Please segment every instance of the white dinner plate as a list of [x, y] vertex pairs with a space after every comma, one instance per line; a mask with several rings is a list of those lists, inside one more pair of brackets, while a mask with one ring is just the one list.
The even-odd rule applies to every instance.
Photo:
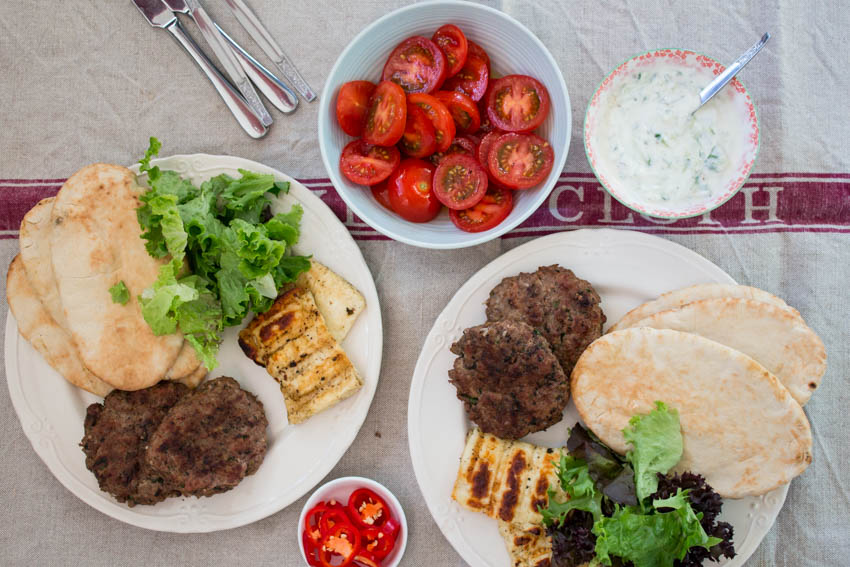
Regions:
[[283, 397], [275, 380], [243, 354], [237, 343], [238, 328], [227, 328], [218, 357], [220, 364], [209, 377], [230, 376], [261, 399], [269, 422], [267, 454], [257, 473], [246, 478], [233, 490], [207, 498], [172, 498], [152, 506], [140, 505], [130, 508], [99, 489], [94, 475], [85, 468], [85, 457], [79, 445], [84, 433], [83, 424], [87, 406], [101, 399], [67, 383], [19, 334], [11, 311], [6, 322], [5, 351], [6, 371], [10, 396], [23, 428], [35, 450], [58, 480], [79, 498], [99, 511], [127, 523], [149, 529], [173, 532], [208, 532], [242, 526], [273, 514], [300, 498], [328, 474], [352, 443], [367, 414], [378, 383], [382, 353], [382, 321], [377, 293], [370, 271], [349, 232], [324, 203], [296, 180], [267, 166], [241, 158], [200, 154], [156, 159], [153, 164], [176, 171], [196, 184], [221, 173], [239, 177], [238, 168], [275, 175], [276, 179], [290, 182], [290, 193], [273, 200], [273, 212], [287, 211], [296, 200], [304, 208], [299, 244], [293, 248], [296, 253], [313, 256], [353, 284], [365, 296], [366, 306], [342, 345], [363, 379], [364, 387], [352, 397], [298, 425], [288, 425]]
[[[430, 512], [444, 535], [466, 562], [475, 567], [509, 567], [509, 557], [494, 519], [465, 509], [450, 498], [467, 432], [471, 425], [447, 375], [456, 358], [448, 349], [462, 334], [463, 329], [486, 322], [485, 303], [491, 289], [506, 277], [534, 271], [541, 266], [558, 264], [574, 271], [577, 276], [590, 282], [602, 298], [601, 306], [607, 318], [606, 329], [634, 307], [667, 291], [705, 282], [735, 283], [731, 277], [709, 261], [688, 249], [664, 239], [636, 232], [605, 229], [572, 231], [539, 238], [509, 251], [483, 268], [461, 287], [436, 320], [426, 339], [414, 372], [408, 405], [408, 436], [414, 471]], [[756, 548], [772, 525], [784, 502], [788, 489], [786, 485], [762, 496], [733, 500], [725, 499], [721, 519], [732, 524], [737, 557], [719, 564], [729, 567], [742, 565]], [[567, 429], [579, 420], [574, 405], [570, 401], [562, 421], [546, 430], [527, 436], [524, 440], [543, 446], [560, 447], [566, 443]]]

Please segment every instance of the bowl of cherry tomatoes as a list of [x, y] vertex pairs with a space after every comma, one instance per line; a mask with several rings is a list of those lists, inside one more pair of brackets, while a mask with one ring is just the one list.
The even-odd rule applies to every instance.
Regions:
[[407, 526], [405, 514], [398, 500], [387, 488], [373, 480], [361, 477], [343, 477], [329, 482], [317, 489], [306, 502], [299, 519], [299, 546], [304, 560], [310, 567], [395, 567], [400, 564], [407, 542]]
[[570, 101], [566, 85], [557, 63], [539, 39], [519, 22], [498, 10], [468, 2], [443, 0], [410, 5], [381, 17], [357, 35], [340, 55], [330, 73], [321, 98], [318, 123], [321, 156], [336, 191], [358, 217], [380, 233], [407, 244], [436, 249], [460, 248], [484, 243], [516, 227], [541, 205], [556, 183], [566, 161], [571, 131]]

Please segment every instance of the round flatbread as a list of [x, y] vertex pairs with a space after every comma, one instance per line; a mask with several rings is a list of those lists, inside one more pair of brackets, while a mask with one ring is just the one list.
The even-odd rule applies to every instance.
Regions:
[[621, 454], [629, 449], [622, 432], [633, 415], [650, 413], [656, 401], [662, 401], [679, 412], [684, 444], [683, 456], [674, 470], [698, 473], [722, 496], [732, 498], [760, 495], [789, 482], [804, 471], [811, 462], [812, 437], [809, 423], [801, 407], [775, 377], [753, 359], [733, 349], [694, 334], [643, 327], [628, 329], [605, 335], [593, 343], [580, 358], [571, 376], [572, 397], [582, 420], [604, 443]]
[[627, 313], [623, 318], [610, 328], [608, 332], [613, 332], [625, 328], [633, 327], [636, 322], [661, 311], [678, 308], [695, 301], [717, 298], [741, 298], [768, 303], [786, 311], [791, 314], [800, 317], [799, 312], [790, 306], [782, 299], [761, 289], [749, 286], [729, 284], [708, 283], [695, 285], [666, 293], [653, 300], [639, 306]]
[[[95, 164], [83, 168], [68, 179], [56, 197], [52, 213], [50, 243], [52, 263], [60, 298], [67, 320], [68, 328], [85, 366], [101, 379], [122, 390], [137, 390], [156, 384], [174, 362], [183, 344], [183, 337], [178, 334], [155, 336], [143, 317], [136, 297], [154, 282], [163, 263], [151, 257], [145, 249], [136, 217], [138, 188], [134, 174], [126, 167], [104, 164]], [[126, 305], [113, 303], [108, 289], [123, 280], [132, 298]]]
[[50, 221], [54, 200], [54, 196], [42, 200], [26, 213], [22, 221], [20, 229], [20, 256], [27, 273], [27, 278], [47, 311], [54, 321], [62, 327], [67, 328], [66, 322], [54, 276], [50, 253]]
[[14, 258], [7, 273], [6, 287], [8, 304], [15, 318], [20, 333], [45, 359], [48, 363], [70, 383], [98, 396], [106, 396], [113, 388], [92, 374], [83, 364], [69, 334], [53, 320], [42, 304], [29, 281], [20, 255]]
[[201, 363], [194, 348], [188, 341], [184, 341], [176, 359], [166, 373], [164, 380], [181, 381], [190, 376], [199, 370]]
[[799, 404], [804, 405], [818, 386], [826, 369], [826, 351], [823, 343], [816, 333], [799, 317], [771, 304], [745, 299], [720, 298], [695, 301], [680, 308], [660, 312], [635, 322], [631, 327], [650, 327], [658, 329], [669, 329], [697, 334], [739, 351], [753, 358], [778, 378]]

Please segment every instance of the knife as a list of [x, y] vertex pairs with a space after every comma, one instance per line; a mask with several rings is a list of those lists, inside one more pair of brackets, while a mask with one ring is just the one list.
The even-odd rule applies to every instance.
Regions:
[[236, 18], [262, 49], [274, 62], [283, 73], [285, 78], [289, 81], [306, 101], [310, 102], [316, 99], [316, 95], [308, 84], [302, 77], [294, 65], [251, 9], [247, 6], [243, 0], [225, 0]]
[[255, 59], [215, 23], [215, 27], [231, 45], [239, 61], [249, 78], [269, 101], [280, 111], [287, 114], [293, 112], [297, 107], [298, 99], [294, 92], [264, 66]]
[[251, 108], [242, 96], [220, 73], [180, 25], [176, 17], [161, 0], [131, 0], [134, 4], [153, 27], [161, 28], [167, 30], [189, 54], [204, 72], [246, 133], [253, 138], [260, 138], [267, 133], [267, 127]]
[[174, 12], [189, 14], [195, 22], [224, 69], [254, 111], [267, 127], [273, 120], [264, 106], [230, 46], [215, 27], [213, 21], [197, 0], [162, 0]]

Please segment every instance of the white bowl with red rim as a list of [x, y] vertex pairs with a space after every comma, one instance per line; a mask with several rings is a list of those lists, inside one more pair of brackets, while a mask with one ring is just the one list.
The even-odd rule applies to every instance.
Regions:
[[299, 517], [297, 535], [299, 548], [303, 561], [308, 565], [302, 536], [305, 528], [305, 520], [307, 513], [322, 502], [327, 502], [333, 500], [345, 504], [353, 492], [361, 488], [367, 488], [380, 497], [387, 505], [393, 518], [397, 520], [400, 526], [393, 549], [386, 557], [380, 560], [380, 567], [397, 567], [400, 563], [406, 549], [408, 529], [405, 513], [399, 501], [391, 491], [381, 484], [365, 477], [350, 476], [336, 479], [328, 482], [316, 489], [306, 502]]
[[[410, 5], [386, 14], [362, 30], [342, 52], [329, 74], [319, 102], [318, 137], [323, 162], [335, 189], [355, 215], [367, 225], [385, 236], [415, 246], [436, 249], [451, 249], [477, 245], [495, 238], [513, 229], [540, 207], [555, 185], [565, 165], [571, 134], [571, 111], [567, 87], [559, 67], [549, 51], [533, 33], [512, 17], [494, 8], [459, 0], [438, 0]], [[534, 77], [546, 87], [550, 98], [550, 112], [535, 132], [551, 144], [554, 152], [553, 168], [547, 178], [536, 187], [514, 192], [514, 207], [508, 217], [493, 229], [476, 233], [463, 232], [452, 223], [445, 208], [434, 220], [424, 223], [415, 223], [407, 221], [377, 202], [368, 187], [353, 183], [341, 174], [339, 167], [340, 156], [345, 145], [353, 139], [344, 133], [337, 123], [335, 112], [337, 94], [344, 83], [355, 80], [379, 82], [384, 64], [394, 47], [409, 36], [422, 35], [430, 38], [439, 27], [448, 23], [456, 24], [468, 38], [484, 48], [490, 58], [492, 75], [524, 74]]]
[[758, 118], [755, 106], [747, 90], [736, 77], [716, 97], [726, 97], [733, 101], [740, 120], [741, 131], [737, 133], [745, 138], [741, 151], [731, 156], [732, 162], [729, 174], [716, 186], [712, 188], [710, 196], [697, 202], [689, 202], [682, 206], [660, 206], [657, 202], [642, 198], [615, 174], [615, 166], [602, 157], [600, 133], [607, 99], [620, 83], [639, 69], [656, 65], [660, 62], [671, 65], [679, 65], [707, 71], [706, 75], [709, 79], [725, 70], [723, 65], [710, 57], [693, 51], [678, 49], [659, 49], [636, 55], [615, 68], [599, 85], [589, 103], [586, 111], [583, 136], [586, 155], [591, 168], [601, 184], [615, 199], [636, 212], [653, 217], [671, 219], [687, 218], [704, 214], [722, 205], [738, 192], [747, 180], [758, 154], [760, 138]]

